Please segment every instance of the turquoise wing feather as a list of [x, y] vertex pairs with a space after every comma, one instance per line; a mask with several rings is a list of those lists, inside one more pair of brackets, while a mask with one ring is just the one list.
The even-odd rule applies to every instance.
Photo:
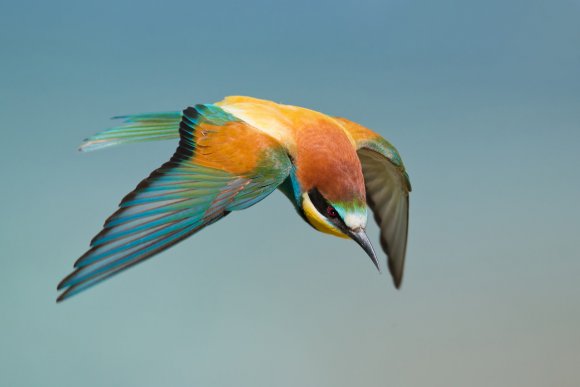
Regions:
[[227, 215], [232, 211], [245, 209], [263, 199], [272, 192], [285, 180], [291, 168], [291, 162], [282, 148], [272, 150], [259, 167], [242, 175], [197, 164], [193, 161], [196, 148], [194, 131], [201, 125], [208, 123], [215, 128], [227, 122], [227, 114], [214, 106], [199, 105], [184, 111], [180, 127], [181, 140], [179, 146], [171, 160], [156, 170], [123, 199], [118, 210], [108, 218], [102, 231], [93, 238], [90, 249], [75, 262], [75, 270], [58, 285], [58, 290], [64, 290], [57, 301], [65, 300], [138, 263], [166, 249]]
[[175, 139], [179, 138], [179, 126], [182, 116], [182, 112], [163, 112], [161, 113], [152, 113], [122, 116], [113, 117], [113, 119], [122, 121], [121, 125], [116, 126], [94, 135], [84, 140], [78, 150], [85, 152], [96, 150], [115, 145], [140, 142]]

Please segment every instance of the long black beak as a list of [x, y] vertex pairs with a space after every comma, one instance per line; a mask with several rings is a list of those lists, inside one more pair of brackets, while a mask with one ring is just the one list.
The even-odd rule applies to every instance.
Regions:
[[358, 244], [363, 248], [363, 250], [367, 253], [379, 272], [381, 272], [374, 250], [363, 228], [356, 231], [349, 230], [348, 235]]

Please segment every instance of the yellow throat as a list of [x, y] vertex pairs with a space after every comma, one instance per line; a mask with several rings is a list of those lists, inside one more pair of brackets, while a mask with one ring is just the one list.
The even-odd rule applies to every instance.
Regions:
[[310, 224], [316, 228], [319, 231], [339, 237], [343, 238], [347, 238], [349, 237], [337, 228], [318, 212], [309, 198], [307, 192], [302, 195], [303, 201], [302, 206], [304, 213]]

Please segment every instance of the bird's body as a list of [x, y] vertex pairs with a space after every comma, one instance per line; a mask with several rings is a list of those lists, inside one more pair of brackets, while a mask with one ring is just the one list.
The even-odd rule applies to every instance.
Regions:
[[374, 252], [364, 232], [367, 220], [367, 201], [381, 229], [381, 243], [389, 258], [389, 266], [397, 288], [401, 281], [407, 238], [408, 199], [410, 184], [399, 154], [393, 146], [376, 133], [344, 118], [336, 118], [308, 109], [247, 97], [235, 96], [214, 104], [196, 105], [181, 112], [149, 114], [122, 117], [124, 124], [91, 137], [81, 146], [81, 150], [87, 151], [117, 144], [180, 138], [179, 146], [171, 160], [155, 171], [121, 202], [119, 210], [107, 220], [103, 229], [91, 242], [91, 249], [75, 263], [76, 270], [59, 284], [59, 289], [67, 289], [59, 296], [59, 302], [169, 247], [233, 211], [244, 209], [263, 199], [277, 188], [286, 194], [304, 220], [319, 231], [354, 240], [362, 246], [378, 267]]

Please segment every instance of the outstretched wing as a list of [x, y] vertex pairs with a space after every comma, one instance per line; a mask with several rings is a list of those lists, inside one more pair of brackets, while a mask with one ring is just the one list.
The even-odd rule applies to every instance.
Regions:
[[171, 160], [156, 170], [123, 199], [117, 212], [106, 220], [103, 230], [91, 240], [91, 248], [74, 263], [76, 269], [59, 284], [58, 290], [66, 290], [59, 296], [58, 301], [66, 299], [166, 249], [223, 217], [232, 211], [246, 208], [265, 198], [282, 183], [290, 171], [291, 163], [285, 151], [279, 143], [214, 105], [199, 105], [184, 110], [179, 130], [181, 143]]
[[367, 202], [372, 210], [376, 221], [380, 228], [380, 237], [381, 245], [388, 258], [388, 264], [395, 286], [399, 289], [402, 279], [406, 252], [408, 229], [409, 195], [411, 188], [409, 179], [398, 151], [386, 140], [377, 134], [362, 126], [343, 118], [336, 118], [353, 137], [356, 143], [358, 156], [361, 161], [367, 195]]

